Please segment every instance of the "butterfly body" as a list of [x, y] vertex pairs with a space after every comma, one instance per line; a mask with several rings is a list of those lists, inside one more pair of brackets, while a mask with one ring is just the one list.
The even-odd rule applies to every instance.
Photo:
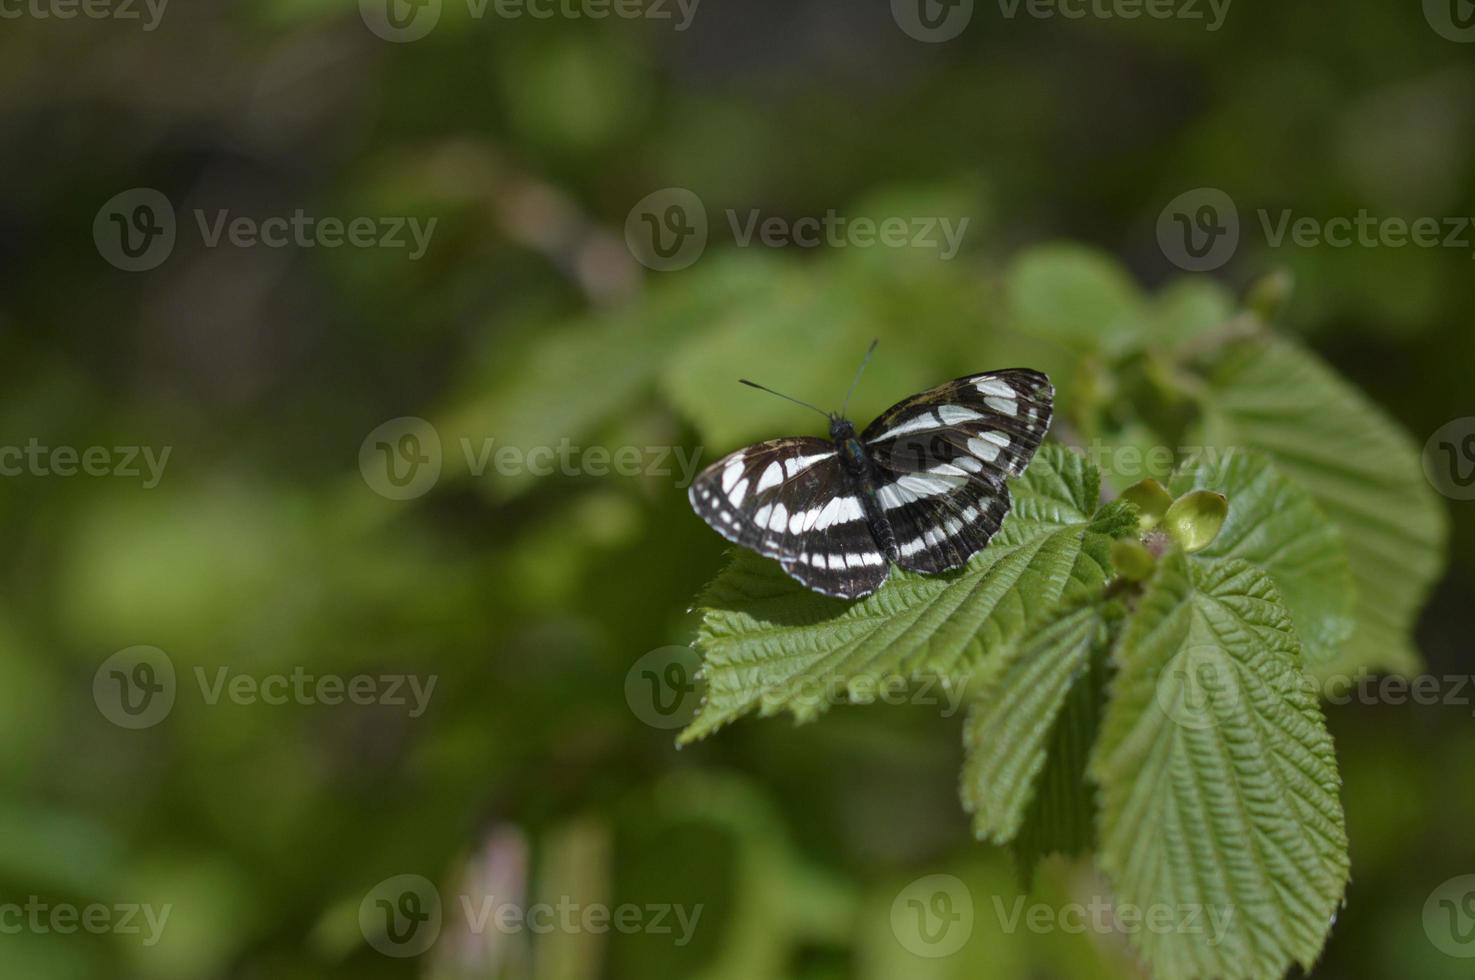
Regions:
[[878, 476], [875, 466], [867, 454], [850, 421], [837, 415], [832, 417], [831, 439], [836, 445], [842, 469], [848, 477], [848, 485], [852, 493], [859, 498], [872, 534], [885, 557], [893, 563], [900, 559], [894, 531], [877, 496]]
[[887, 579], [892, 563], [916, 572], [935, 573], [960, 567], [997, 532], [1011, 505], [1005, 480], [1022, 472], [1048, 429], [1053, 409], [1053, 388], [1044, 375], [1025, 368], [964, 376], [893, 405], [859, 434], [845, 417], [830, 415], [830, 439], [795, 437], [772, 440], [734, 452], [701, 472], [688, 495], [698, 515], [729, 540], [779, 561], [790, 576], [815, 591], [848, 599], [870, 594]]

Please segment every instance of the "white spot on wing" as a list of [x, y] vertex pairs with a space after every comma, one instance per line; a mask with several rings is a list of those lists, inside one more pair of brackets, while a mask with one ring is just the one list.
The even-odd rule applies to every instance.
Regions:
[[814, 526], [817, 529], [823, 529], [833, 525], [857, 520], [863, 517], [863, 510], [857, 498], [853, 497], [837, 497], [832, 499], [825, 505]]
[[777, 503], [774, 508], [769, 526], [774, 531], [783, 531], [788, 519], [787, 509], [783, 503]]
[[782, 482], [783, 476], [783, 470], [778, 462], [771, 462], [764, 471], [755, 489], [755, 493], [760, 493], [769, 487], [776, 486]]
[[895, 510], [918, 498], [905, 488], [894, 483], [881, 486], [877, 492], [878, 499], [885, 510]]
[[728, 498], [734, 507], [740, 506], [748, 488], [749, 482], [747, 479], [742, 479], [738, 484], [731, 489], [728, 494]]
[[1013, 387], [1006, 382], [996, 379], [985, 379], [974, 383], [974, 387], [982, 394], [986, 396], [994, 396], [1011, 400], [1017, 397], [1017, 393]]
[[953, 405], [943, 405], [936, 410], [946, 425], [956, 425], [964, 422], [984, 420], [985, 416], [966, 407]]
[[740, 477], [743, 471], [743, 462], [740, 457], [727, 464], [722, 475], [722, 488], [724, 492], [729, 492]]
[[966, 455], [962, 455], [957, 457], [952, 461], [955, 465], [975, 474], [982, 471], [982, 463], [977, 459], [972, 456]]
[[791, 479], [800, 473], [819, 462], [833, 457], [835, 453], [823, 453], [804, 457], [792, 457], [784, 460], [784, 466], [787, 477]]
[[996, 461], [1000, 452], [1000, 448], [996, 443], [979, 438], [969, 438], [967, 445], [968, 451], [978, 458], [991, 463]]
[[924, 412], [911, 419], [878, 434], [868, 441], [872, 443], [906, 434], [939, 428], [941, 424], [930, 412]]
[[905, 474], [896, 480], [896, 486], [909, 492], [915, 496], [937, 496], [949, 493], [965, 482], [959, 478], [932, 475], [928, 473]]
[[1018, 400], [1011, 398], [990, 396], [985, 398], [985, 403], [991, 408], [1001, 414], [1012, 417], [1018, 415]]

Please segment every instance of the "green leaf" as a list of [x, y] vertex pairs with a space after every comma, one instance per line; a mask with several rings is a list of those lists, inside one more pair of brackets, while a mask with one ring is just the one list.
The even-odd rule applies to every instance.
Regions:
[[1267, 453], [1284, 475], [1309, 492], [1329, 518], [1341, 529], [1357, 594], [1366, 599], [1356, 605], [1357, 628], [1334, 668], [1341, 671], [1369, 668], [1417, 669], [1418, 657], [1409, 641], [1415, 619], [1444, 565], [1446, 514], [1423, 477], [1418, 451], [1408, 436], [1373, 403], [1301, 347], [1287, 340], [1265, 336], [1233, 345], [1211, 377], [1204, 418], [1204, 441], [1218, 448], [1247, 447]]
[[1167, 905], [1177, 922], [1197, 908], [1196, 927], [1138, 931], [1133, 940], [1158, 978], [1282, 976], [1295, 961], [1309, 968], [1319, 954], [1342, 897], [1348, 873], [1347, 847], [1335, 757], [1313, 689], [1301, 675], [1299, 643], [1269, 576], [1239, 560], [1191, 561], [1177, 551], [1166, 555], [1115, 651], [1116, 677], [1089, 772], [1100, 787], [1099, 859], [1121, 901], [1144, 909]]
[[1045, 766], [1037, 781], [1035, 796], [1011, 845], [1025, 885], [1032, 883], [1034, 869], [1040, 859], [1050, 854], [1083, 855], [1095, 849], [1097, 808], [1094, 787], [1086, 773], [1104, 705], [1108, 652], [1115, 633], [1114, 624], [1109, 618], [1104, 629], [1098, 632], [1082, 676], [1072, 686], [1057, 720], [1047, 751]]
[[1067, 244], [1037, 246], [1021, 255], [1007, 272], [1006, 285], [1009, 308], [1016, 328], [1083, 350], [1116, 349], [1140, 333], [1144, 303], [1135, 283], [1118, 263], [1094, 249]]
[[1234, 295], [1212, 278], [1201, 276], [1193, 276], [1176, 280], [1163, 288], [1153, 297], [1148, 319], [1149, 336], [1164, 342], [1182, 341], [1206, 332], [1227, 322], [1237, 312]]
[[961, 783], [964, 808], [974, 815], [974, 832], [980, 839], [1002, 844], [1014, 839], [1035, 796], [1039, 778], [1047, 766], [1047, 754], [1061, 725], [1065, 707], [1077, 688], [1088, 687], [1091, 654], [1107, 630], [1102, 603], [1088, 602], [1062, 608], [1024, 636], [1005, 653], [998, 673], [986, 686], [972, 707], [964, 730], [965, 761]]
[[[465, 445], [479, 450], [490, 437], [498, 448], [510, 445], [524, 450], [541, 446], [558, 446], [564, 440], [578, 441], [652, 390], [672, 348], [697, 324], [708, 322], [745, 303], [758, 302], [778, 288], [773, 266], [762, 258], [718, 258], [656, 289], [648, 302], [638, 307], [594, 315], [549, 331], [526, 350], [506, 358], [505, 377], [487, 383], [488, 394], [476, 396], [441, 413], [433, 420], [440, 435], [447, 479], [474, 475]], [[500, 477], [492, 485], [495, 494], [509, 496], [527, 488], [533, 479], [530, 474]]]
[[974, 814], [974, 831], [980, 839], [1001, 843], [1011, 841], [1023, 879], [1028, 884], [1037, 860], [1051, 853], [1081, 855], [1094, 847], [1095, 791], [1087, 782], [1086, 765], [1096, 736], [1106, 680], [1106, 657], [1125, 612], [1119, 602], [1095, 598], [1064, 606], [1010, 648], [997, 675], [982, 691], [970, 711], [964, 734], [966, 757], [961, 782], [965, 809]]
[[882, 266], [837, 256], [779, 270], [768, 287], [710, 319], [672, 347], [660, 376], [662, 394], [694, 425], [713, 457], [743, 444], [781, 434], [825, 434], [825, 423], [806, 409], [736, 384], [744, 376], [826, 409], [838, 410], [869, 342], [877, 338], [881, 343], [848, 407], [848, 415], [862, 424], [903, 397], [959, 375], [1017, 363], [1038, 365], [1033, 351], [1019, 352], [1003, 344], [1000, 331], [990, 328], [976, 282], [947, 262], [901, 267], [892, 259]]
[[1274, 581], [1302, 642], [1305, 663], [1313, 672], [1333, 659], [1354, 629], [1352, 609], [1354, 589], [1341, 532], [1330, 522], [1310, 494], [1281, 475], [1267, 458], [1246, 450], [1212, 461], [1203, 457], [1174, 476], [1171, 485], [1175, 495], [1208, 488], [1228, 496], [1229, 515], [1217, 538], [1195, 557], [1209, 559], [1240, 558], [1267, 572]]
[[696, 740], [752, 710], [771, 715], [788, 709], [801, 721], [817, 717], [837, 696], [870, 691], [899, 679], [939, 677], [946, 686], [959, 684], [1054, 607], [1058, 600], [1090, 593], [1105, 584], [1110, 539], [1130, 532], [1137, 522], [1129, 507], [1117, 503], [1098, 509], [1099, 475], [1084, 459], [1057, 446], [1044, 447], [1024, 475], [1011, 485], [1013, 509], [997, 537], [964, 568], [944, 575], [924, 576], [893, 569], [890, 581], [873, 595], [852, 603], [811, 593], [784, 574], [777, 563], [742, 551], [709, 587], [699, 603], [703, 615], [696, 644], [705, 656], [706, 699], [700, 714], [680, 737], [681, 743]]

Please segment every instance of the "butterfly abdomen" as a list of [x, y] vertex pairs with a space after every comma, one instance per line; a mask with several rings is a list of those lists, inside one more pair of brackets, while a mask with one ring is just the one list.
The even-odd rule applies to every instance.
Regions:
[[875, 465], [861, 441], [855, 437], [852, 428], [848, 437], [837, 440], [840, 459], [844, 470], [849, 478], [855, 495], [860, 498], [870, 530], [881, 551], [889, 561], [896, 562], [900, 556], [894, 531], [877, 494], [878, 478]]

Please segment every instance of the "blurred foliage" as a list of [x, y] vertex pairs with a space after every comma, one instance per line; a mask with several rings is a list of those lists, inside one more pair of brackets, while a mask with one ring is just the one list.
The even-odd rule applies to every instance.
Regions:
[[[1276, 464], [1341, 525], [1359, 601], [1352, 662], [1413, 667], [1417, 648], [1433, 673], [1472, 674], [1475, 510], [1400, 486], [1426, 433], [1467, 414], [1475, 284], [1468, 249], [1269, 247], [1254, 213], [1475, 215], [1475, 66], [1408, 4], [1236, 5], [1218, 33], [1174, 21], [999, 20], [986, 4], [956, 42], [921, 45], [897, 29], [884, 5], [704, 4], [686, 33], [652, 21], [477, 21], [453, 3], [426, 40], [392, 45], [371, 34], [352, 5], [276, 0], [169, 7], [157, 31], [98, 20], [7, 20], [0, 36], [0, 361], [0, 445], [173, 447], [157, 489], [128, 478], [1, 477], [0, 901], [171, 903], [164, 938], [24, 932], [0, 936], [0, 975], [31, 978], [412, 977], [504, 964], [507, 976], [980, 978], [1136, 976], [1125, 937], [1005, 929], [1003, 915], [1024, 893], [1007, 852], [974, 843], [956, 798], [959, 723], [930, 708], [840, 708], [804, 731], [751, 722], [680, 752], [625, 701], [626, 670], [645, 652], [692, 638], [691, 597], [723, 567], [723, 543], [692, 515], [672, 475], [518, 477], [469, 473], [459, 444], [700, 447], [707, 462], [751, 438], [813, 431], [812, 415], [733, 384], [742, 375], [823, 404], [838, 399], [867, 340], [883, 343], [850, 412], [863, 420], [904, 394], [964, 372], [1026, 363], [1053, 375], [1079, 445], [1160, 443], [1156, 348], [1214, 334], [1272, 268], [1295, 279], [1276, 319], [1288, 334], [1205, 377], [1204, 441], [1282, 443]], [[1425, 935], [1423, 902], [1445, 879], [1475, 871], [1470, 705], [1350, 704], [1327, 709], [1343, 775], [1353, 878], [1318, 972], [1328, 976], [1466, 977]], [[392, 874], [424, 874], [452, 896], [487, 855], [528, 895], [706, 905], [690, 945], [659, 935], [514, 936], [450, 963], [451, 934], [432, 958], [395, 960], [368, 947], [355, 919], [366, 892]], [[180, 210], [437, 217], [434, 242], [418, 263], [391, 249], [208, 249], [185, 216], [172, 257], [156, 271], [129, 275], [102, 262], [88, 232], [102, 202], [135, 185], [161, 189]], [[942, 214], [972, 218], [962, 254], [948, 264], [906, 250], [733, 248], [724, 210], [784, 214]], [[191, 684], [224, 665], [238, 672], [436, 674], [431, 709], [205, 704]], [[1220, 186], [1239, 203], [1244, 240], [1214, 281], [1180, 278], [1154, 243], [1158, 211], [1181, 191]], [[648, 274], [625, 253], [619, 234], [633, 202], [673, 184], [696, 191], [713, 219], [714, 242], [690, 270]], [[92, 675], [111, 653], [138, 643], [166, 649], [182, 681], [174, 713], [156, 728], [129, 732], [106, 721], [92, 701]], [[364, 435], [404, 414], [433, 420], [446, 450], [441, 484], [413, 503], [377, 497], [355, 469]], [[890, 905], [907, 883], [934, 872], [958, 876], [976, 900], [972, 940], [953, 958], [922, 960], [896, 943]], [[1107, 889], [1085, 866], [1051, 859], [1039, 867], [1028, 902], [1090, 901]], [[1418, 620], [1425, 584], [1438, 574], [1444, 510], [1454, 515], [1450, 570]], [[1285, 437], [1289, 418], [1322, 420], [1315, 439]], [[1355, 384], [1356, 391], [1305, 356], [1309, 346]], [[1352, 533], [1377, 516], [1399, 534]], [[1117, 491], [1149, 473], [1105, 473]]]

